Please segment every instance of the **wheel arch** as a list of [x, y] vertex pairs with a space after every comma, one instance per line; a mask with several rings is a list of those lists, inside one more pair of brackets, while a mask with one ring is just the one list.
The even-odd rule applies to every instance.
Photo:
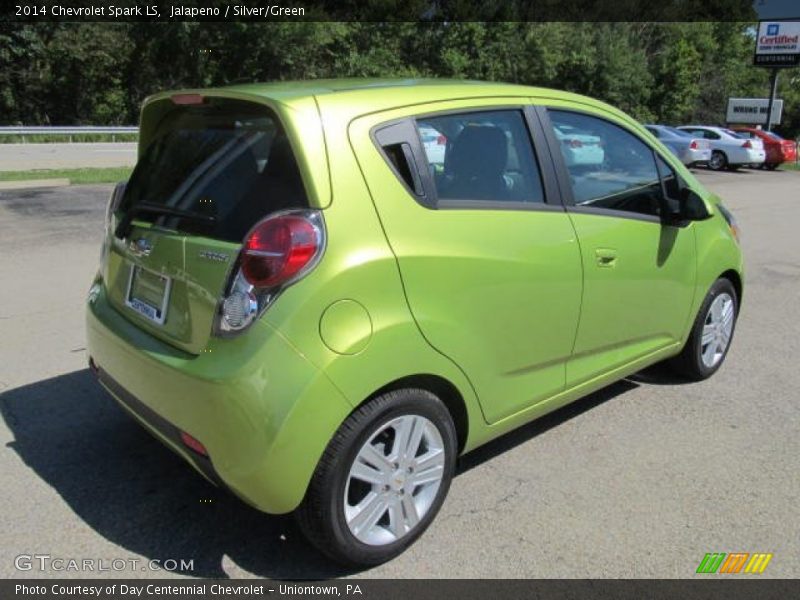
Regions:
[[401, 377], [390, 382], [371, 393], [352, 410], [355, 410], [377, 397], [389, 392], [401, 389], [416, 388], [425, 390], [437, 396], [445, 405], [453, 419], [456, 430], [459, 454], [464, 450], [469, 432], [469, 418], [465, 399], [457, 387], [447, 379], [438, 375], [427, 373], [421, 373]]
[[733, 286], [737, 296], [736, 300], [740, 311], [741, 309], [743, 294], [743, 286], [740, 274], [735, 269], [730, 269], [720, 274], [719, 278], [723, 278], [729, 280]]

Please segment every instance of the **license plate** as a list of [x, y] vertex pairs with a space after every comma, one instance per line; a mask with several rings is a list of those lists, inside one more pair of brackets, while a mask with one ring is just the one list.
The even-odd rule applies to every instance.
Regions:
[[171, 285], [171, 279], [163, 275], [132, 265], [130, 274], [125, 302], [127, 306], [157, 324], [162, 325], [165, 321]]

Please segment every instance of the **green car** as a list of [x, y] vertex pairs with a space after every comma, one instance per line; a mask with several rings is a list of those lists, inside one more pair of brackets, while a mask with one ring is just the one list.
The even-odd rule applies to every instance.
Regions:
[[[420, 536], [439, 511], [454, 474], [457, 457], [521, 425], [655, 363], [665, 360], [691, 381], [710, 377], [726, 358], [742, 297], [742, 260], [734, 218], [657, 139], [633, 119], [606, 104], [574, 94], [517, 85], [436, 80], [337, 80], [250, 85], [163, 93], [147, 99], [142, 109], [138, 163], [128, 182], [116, 186], [108, 206], [101, 266], [87, 298], [87, 331], [90, 366], [118, 402], [156, 436], [209, 479], [267, 514], [294, 512], [305, 535], [328, 556], [348, 564], [376, 564], [396, 556]], [[602, 160], [574, 160], [586, 142]]]

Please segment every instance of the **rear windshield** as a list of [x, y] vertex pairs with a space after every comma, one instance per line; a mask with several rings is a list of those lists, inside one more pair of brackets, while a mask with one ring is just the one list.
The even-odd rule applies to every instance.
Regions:
[[266, 215], [283, 209], [307, 207], [308, 201], [294, 154], [279, 121], [268, 108], [248, 102], [208, 98], [203, 105], [180, 106], [169, 112], [158, 125], [156, 134], [139, 160], [128, 182], [121, 207], [124, 213], [142, 203], [162, 205], [192, 214], [178, 217], [137, 210], [134, 219], [152, 222], [183, 232], [237, 242], [241, 241], [250, 228]]
[[670, 132], [676, 135], [681, 137], [685, 137], [689, 138], [694, 137], [692, 134], [686, 131], [682, 130], [672, 127], [667, 126], [665, 129]]

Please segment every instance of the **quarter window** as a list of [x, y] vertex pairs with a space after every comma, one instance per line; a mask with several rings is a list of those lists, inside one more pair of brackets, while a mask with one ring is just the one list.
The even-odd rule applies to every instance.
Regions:
[[573, 112], [550, 110], [549, 114], [557, 140], [569, 174], [575, 206], [620, 211], [658, 217], [663, 192], [654, 154], [651, 148], [633, 134], [605, 120]]
[[505, 110], [434, 116], [417, 119], [417, 127], [436, 192], [439, 205], [444, 206], [455, 201], [485, 201], [531, 203], [545, 202], [540, 172], [529, 134], [521, 111]]

